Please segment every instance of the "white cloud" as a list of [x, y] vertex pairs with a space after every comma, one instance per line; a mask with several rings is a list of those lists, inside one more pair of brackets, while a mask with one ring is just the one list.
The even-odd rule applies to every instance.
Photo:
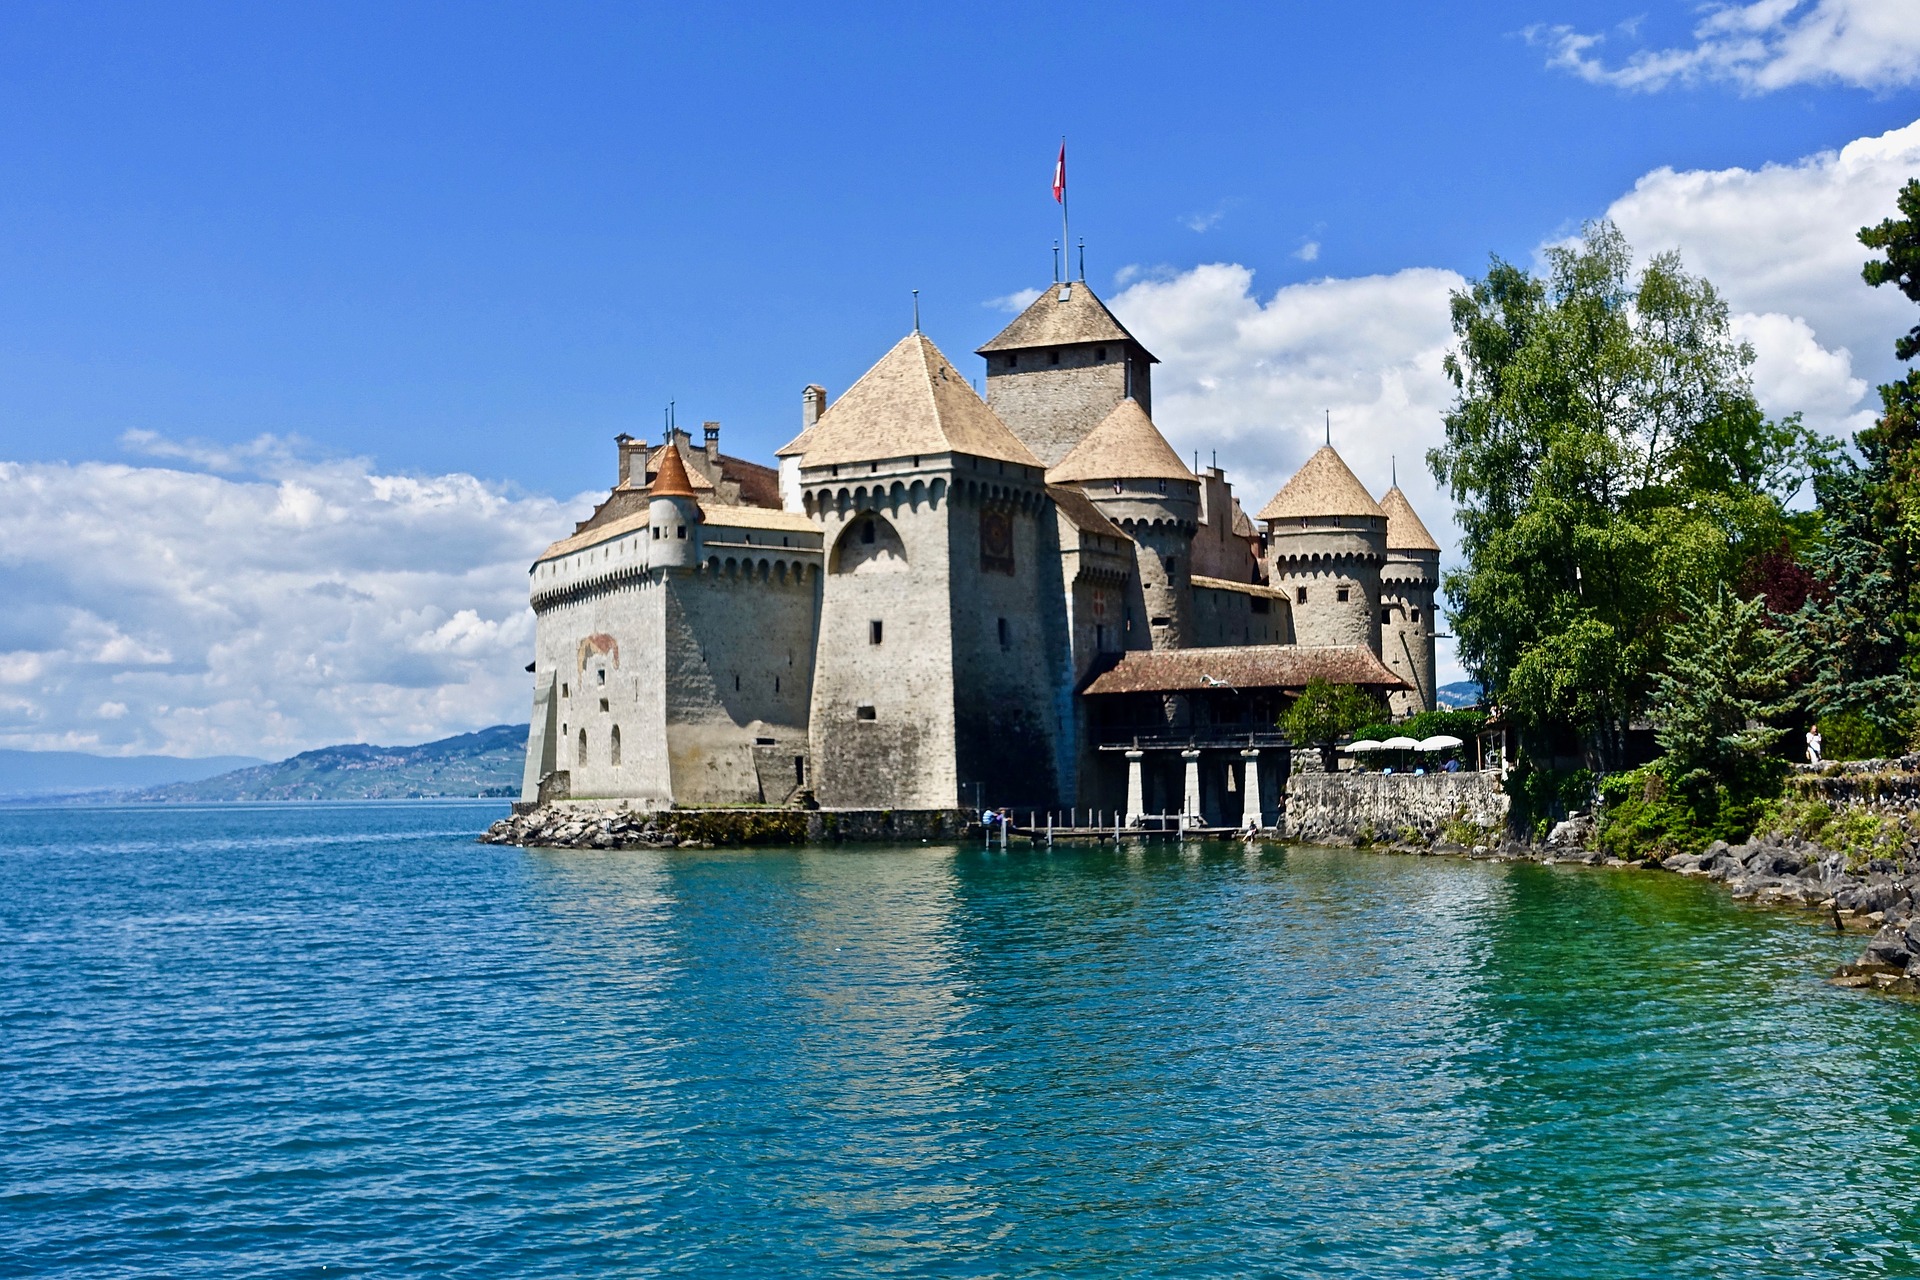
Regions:
[[96, 463], [0, 463], [0, 586], [16, 605], [0, 617], [0, 746], [197, 755], [239, 753], [273, 756], [337, 740], [412, 741], [527, 715], [524, 667], [533, 640], [524, 573], [533, 556], [583, 512], [584, 503], [513, 495], [466, 474], [423, 477], [379, 474], [364, 460], [302, 461], [285, 441], [264, 440], [238, 450], [211, 450], [143, 436], [128, 442], [143, 452], [226, 472]]
[[[1757, 0], [1751, 4], [1710, 4], [1693, 33], [1695, 43], [1689, 47], [1634, 51], [1619, 65], [1609, 66], [1598, 54], [1608, 37], [1559, 26], [1529, 28], [1528, 39], [1553, 50], [1548, 62], [1591, 82], [1642, 91], [1656, 91], [1675, 83], [1729, 82], [1749, 92], [1767, 92], [1794, 85], [1833, 83], [1882, 90], [1920, 83], [1920, 19], [1911, 0]], [[1622, 24], [1622, 33], [1633, 38], [1638, 24]]]
[[[1425, 452], [1441, 441], [1441, 415], [1453, 394], [1440, 363], [1452, 340], [1447, 295], [1467, 282], [1454, 272], [1424, 268], [1355, 279], [1325, 279], [1282, 287], [1263, 301], [1254, 290], [1252, 270], [1236, 264], [1209, 264], [1166, 278], [1136, 282], [1111, 300], [1116, 314], [1163, 361], [1154, 371], [1153, 418], [1184, 458], [1198, 450], [1205, 466], [1216, 450], [1247, 512], [1253, 515], [1323, 440], [1323, 415], [1331, 411], [1333, 442], [1360, 479], [1377, 495], [1388, 489], [1396, 457], [1399, 483], [1437, 539], [1449, 547], [1457, 545], [1450, 500], [1440, 493], [1425, 465]], [[1443, 680], [1461, 678], [1443, 641]]]
[[1298, 260], [1305, 262], [1312, 262], [1318, 259], [1321, 247], [1318, 241], [1308, 240], [1297, 249], [1292, 256]]
[[1019, 289], [1007, 295], [987, 300], [982, 305], [988, 308], [1014, 314], [1022, 312], [1040, 296], [1042, 290], [1033, 288]]
[[1224, 212], [1217, 209], [1211, 212], [1184, 215], [1178, 221], [1189, 230], [1198, 233], [1205, 232], [1218, 224], [1224, 216]]
[[[1911, 324], [1911, 305], [1894, 288], [1868, 288], [1859, 273], [1868, 253], [1857, 241], [1857, 229], [1895, 214], [1895, 196], [1901, 184], [1920, 169], [1920, 122], [1791, 163], [1744, 169], [1678, 171], [1663, 167], [1644, 176], [1606, 211], [1641, 255], [1677, 248], [1691, 271], [1703, 274], [1719, 288], [1756, 351], [1755, 387], [1769, 413], [1804, 410], [1811, 424], [1836, 431], [1854, 429], [1874, 403], [1870, 386], [1897, 376], [1892, 341]], [[1857, 385], [1858, 394], [1846, 401], [1840, 391]]]

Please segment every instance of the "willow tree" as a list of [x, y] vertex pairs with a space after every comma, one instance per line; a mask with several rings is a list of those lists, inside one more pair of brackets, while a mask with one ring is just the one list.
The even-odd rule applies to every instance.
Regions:
[[1753, 397], [1749, 372], [1754, 353], [1730, 331], [1727, 307], [1708, 281], [1686, 273], [1677, 254], [1658, 255], [1635, 273], [1631, 248], [1612, 223], [1586, 225], [1580, 240], [1548, 250], [1543, 276], [1495, 258], [1487, 275], [1451, 298], [1456, 346], [1444, 365], [1458, 393], [1445, 418], [1445, 444], [1429, 453], [1429, 465], [1456, 501], [1465, 562], [1443, 581], [1462, 663], [1525, 728], [1574, 730], [1592, 768], [1619, 768], [1629, 725], [1646, 712], [1670, 623], [1685, 614], [1687, 595], [1707, 596], [1778, 545], [1791, 528], [1783, 504], [1805, 481], [1815, 450], [1798, 418], [1769, 422]]

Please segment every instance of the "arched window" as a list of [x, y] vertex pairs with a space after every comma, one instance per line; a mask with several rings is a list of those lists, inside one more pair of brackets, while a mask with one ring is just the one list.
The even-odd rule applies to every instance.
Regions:
[[575, 762], [576, 766], [584, 766], [587, 762], [587, 732], [584, 727], [578, 732], [577, 754]]
[[614, 725], [611, 730], [610, 741], [610, 763], [615, 766], [620, 765], [622, 760], [621, 732], [618, 725]]

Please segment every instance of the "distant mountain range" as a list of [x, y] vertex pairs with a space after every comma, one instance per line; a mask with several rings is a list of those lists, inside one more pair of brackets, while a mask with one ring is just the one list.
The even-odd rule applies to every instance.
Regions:
[[25, 803], [88, 800], [106, 803], [190, 803], [518, 796], [529, 726], [501, 725], [420, 745], [392, 747], [352, 744], [324, 747], [273, 764], [250, 757], [102, 757], [73, 752], [0, 751], [0, 803]]
[[1452, 709], [1476, 706], [1483, 700], [1484, 694], [1480, 685], [1473, 681], [1459, 681], [1439, 687], [1436, 691], [1436, 700], [1441, 708]]
[[474, 796], [511, 797], [519, 794], [529, 726], [501, 725], [416, 746], [384, 747], [362, 744], [337, 745], [305, 752], [277, 763], [263, 764], [195, 781], [183, 781], [137, 791], [121, 798], [138, 803], [182, 803], [402, 799]]
[[106, 757], [71, 751], [31, 751], [0, 749], [0, 801], [93, 796], [198, 780], [266, 763], [257, 757], [237, 756], [186, 758], [153, 755]]

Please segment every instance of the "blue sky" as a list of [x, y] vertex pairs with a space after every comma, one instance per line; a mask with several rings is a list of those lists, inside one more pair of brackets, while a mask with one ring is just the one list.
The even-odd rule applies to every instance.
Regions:
[[[1864, 205], [1835, 196], [1820, 290], [1749, 270], [1739, 220], [1808, 208], [1850, 180], [1870, 187], [1908, 162], [1905, 135], [1854, 166], [1816, 159], [1920, 121], [1920, 42], [1911, 0], [1807, 0], [1708, 10], [1529, 0], [1483, 5], [888, 6], [785, 13], [745, 6], [13, 4], [0, 11], [0, 468], [13, 508], [58, 521], [125, 520], [119, 535], [218, 547], [231, 565], [258, 564], [257, 590], [179, 631], [177, 599], [206, 599], [213, 577], [158, 583], [188, 551], [108, 572], [124, 544], [105, 531], [0, 552], [0, 584], [30, 604], [0, 624], [0, 745], [269, 754], [347, 736], [419, 737], [521, 715], [518, 685], [490, 673], [530, 634], [513, 612], [527, 548], [564, 532], [581, 492], [610, 483], [614, 432], [654, 433], [670, 397], [685, 424], [721, 419], [728, 451], [761, 457], [794, 433], [804, 383], [842, 390], [907, 327], [916, 287], [929, 333], [960, 363], [1008, 317], [993, 301], [1047, 280], [1058, 214], [1047, 193], [1054, 148], [1068, 135], [1074, 232], [1087, 238], [1089, 277], [1167, 360], [1162, 426], [1182, 448], [1218, 448], [1258, 504], [1327, 407], [1353, 422], [1356, 468], [1371, 481], [1388, 466], [1367, 423], [1392, 413], [1401, 469], [1437, 432], [1431, 328], [1447, 287], [1616, 209], [1630, 235], [1679, 245], [1749, 313], [1775, 409], [1799, 394], [1841, 430], [1890, 366], [1891, 303], [1844, 281], [1831, 229]], [[232, 499], [234, 540], [283, 520], [291, 561], [154, 513]], [[1313, 332], [1352, 335], [1319, 384], [1271, 394], [1274, 367], [1310, 358]], [[331, 565], [299, 531], [330, 522], [382, 529], [379, 551], [341, 546]], [[282, 617], [272, 601], [311, 590], [373, 601], [362, 614]], [[1722, 192], [1733, 222], [1689, 223], [1706, 198], [1681, 179], [1702, 172], [1747, 174]], [[416, 506], [389, 528], [353, 506], [366, 493]], [[446, 510], [487, 527], [490, 559], [462, 558], [473, 529], [431, 520]], [[1369, 372], [1355, 354], [1399, 342], [1402, 365]], [[1768, 187], [1767, 166], [1798, 166], [1803, 187]], [[99, 568], [98, 595], [70, 588]], [[419, 663], [376, 657], [413, 645]]]

